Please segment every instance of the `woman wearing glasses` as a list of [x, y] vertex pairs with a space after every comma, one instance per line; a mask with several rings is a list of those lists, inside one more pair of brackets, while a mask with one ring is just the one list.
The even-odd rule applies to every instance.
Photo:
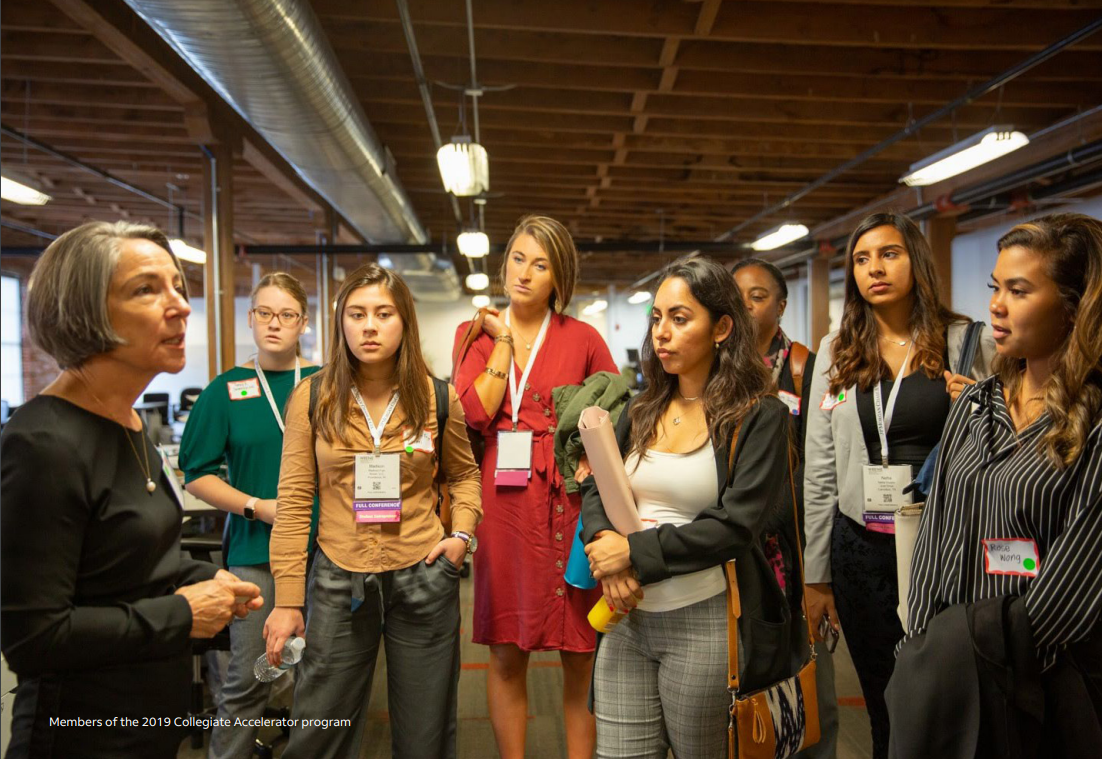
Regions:
[[[252, 618], [230, 627], [231, 658], [218, 709], [219, 718], [255, 719], [263, 716], [271, 685], [255, 680], [252, 663], [266, 651], [261, 628], [273, 607], [274, 583], [269, 564], [269, 539], [274, 518], [283, 442], [283, 407], [294, 385], [320, 368], [301, 359], [298, 341], [307, 326], [307, 296], [300, 282], [288, 273], [274, 272], [264, 276], [253, 291], [249, 317], [257, 352], [253, 359], [216, 377], [202, 392], [190, 414], [182, 439], [179, 460], [188, 492], [228, 513], [225, 531], [226, 563], [234, 574], [261, 587], [266, 606]], [[257, 728], [215, 726], [208, 755], [213, 759], [251, 756]], [[218, 476], [224, 462], [228, 465], [228, 483]], [[312, 529], [316, 529], [317, 507], [315, 502]]]

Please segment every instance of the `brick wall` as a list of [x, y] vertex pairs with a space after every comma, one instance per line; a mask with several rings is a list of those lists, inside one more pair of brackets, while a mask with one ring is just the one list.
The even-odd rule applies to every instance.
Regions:
[[59, 369], [54, 359], [33, 344], [27, 330], [26, 310], [27, 296], [27, 284], [36, 259], [29, 257], [9, 256], [4, 258], [1, 268], [5, 275], [18, 277], [20, 281], [20, 297], [23, 314], [22, 323], [22, 366], [24, 382], [24, 400], [31, 399], [56, 378]]

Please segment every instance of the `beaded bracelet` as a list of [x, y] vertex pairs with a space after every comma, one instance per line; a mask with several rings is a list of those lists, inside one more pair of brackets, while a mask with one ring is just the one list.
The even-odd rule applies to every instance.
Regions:
[[514, 343], [513, 337], [508, 334], [502, 334], [494, 339], [495, 344], [501, 342], [507, 342], [512, 346]]

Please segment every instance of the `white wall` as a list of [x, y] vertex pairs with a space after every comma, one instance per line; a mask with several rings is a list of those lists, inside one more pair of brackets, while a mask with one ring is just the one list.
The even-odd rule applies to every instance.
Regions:
[[957, 236], [952, 243], [952, 309], [976, 320], [990, 323], [989, 303], [990, 293], [987, 284], [996, 261], [998, 252], [996, 247], [998, 239], [1014, 226], [1027, 220], [1052, 213], [1063, 212], [1081, 213], [1097, 218], [1102, 218], [1102, 197], [1058, 207], [1050, 207], [1027, 216], [1018, 216], [991, 227]]

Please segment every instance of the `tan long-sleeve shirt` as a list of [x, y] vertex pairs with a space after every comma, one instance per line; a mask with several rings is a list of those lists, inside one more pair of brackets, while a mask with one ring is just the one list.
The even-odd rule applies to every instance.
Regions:
[[[270, 563], [275, 582], [276, 606], [302, 606], [305, 598], [307, 550], [315, 482], [319, 492], [318, 546], [335, 565], [352, 572], [380, 572], [404, 568], [423, 560], [445, 534], [436, 512], [437, 497], [434, 482], [434, 453], [404, 450], [408, 419], [400, 399], [382, 434], [381, 452], [399, 453], [401, 460], [402, 519], [398, 523], [364, 524], [354, 522], [353, 506], [355, 454], [372, 452], [374, 447], [364, 416], [351, 396], [347, 400], [347, 445], [312, 437], [309, 416], [309, 377], [293, 395], [288, 406], [278, 493], [277, 514], [270, 540]], [[425, 429], [431, 433], [435, 449], [442, 449], [442, 466], [449, 486], [454, 530], [473, 533], [482, 516], [480, 473], [470, 448], [463, 408], [453, 388], [449, 386], [449, 413], [442, 440], [438, 442], [435, 397], [428, 377], [430, 409]]]

